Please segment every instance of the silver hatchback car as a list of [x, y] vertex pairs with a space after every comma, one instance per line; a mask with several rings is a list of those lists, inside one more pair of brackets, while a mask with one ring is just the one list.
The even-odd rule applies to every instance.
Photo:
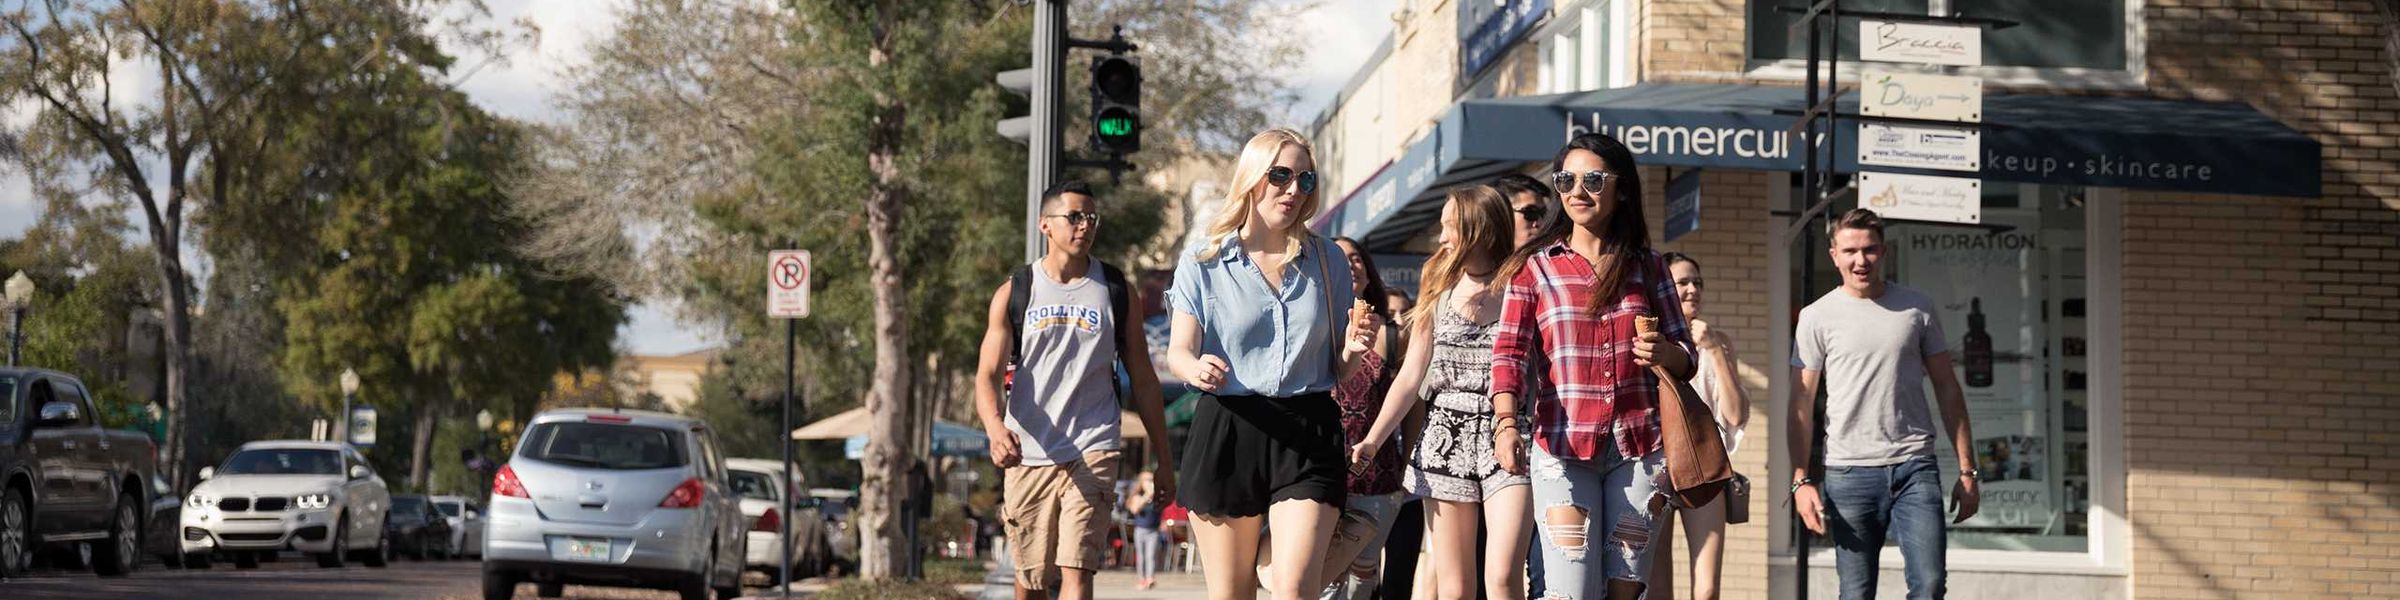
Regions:
[[495, 474], [484, 547], [483, 596], [488, 600], [512, 598], [520, 582], [535, 582], [543, 597], [555, 597], [566, 583], [677, 590], [685, 600], [705, 600], [712, 591], [724, 599], [738, 596], [746, 549], [744, 517], [727, 482], [728, 474], [712, 432], [697, 420], [656, 412], [603, 409], [569, 409], [544, 412], [531, 421], [511, 461]]

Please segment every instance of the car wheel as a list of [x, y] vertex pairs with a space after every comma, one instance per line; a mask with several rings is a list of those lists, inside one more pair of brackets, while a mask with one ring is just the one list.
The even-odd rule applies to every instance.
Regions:
[[141, 561], [140, 543], [140, 523], [134, 509], [137, 500], [128, 493], [119, 498], [108, 537], [95, 550], [94, 572], [101, 576], [112, 577], [126, 575], [137, 569]]
[[343, 568], [346, 558], [348, 537], [347, 532], [349, 526], [346, 513], [340, 513], [334, 523], [331, 532], [331, 545], [328, 551], [316, 554], [316, 561], [321, 568]]
[[709, 600], [714, 574], [716, 570], [716, 545], [713, 540], [705, 551], [709, 553], [708, 559], [702, 571], [689, 577], [678, 590], [681, 600]]
[[232, 554], [232, 561], [237, 569], [256, 569], [259, 565], [259, 558], [257, 553], [246, 551], [237, 551]]
[[482, 581], [483, 595], [484, 600], [508, 600], [514, 597], [518, 582], [517, 578], [511, 573], [487, 569], [483, 573]]
[[0, 493], [0, 578], [15, 578], [25, 576], [30, 567], [31, 547], [28, 512], [24, 497], [15, 488]]
[[376, 546], [368, 552], [364, 562], [365, 566], [372, 568], [383, 568], [389, 566], [389, 557], [393, 554], [390, 536], [378, 529]]
[[557, 598], [563, 596], [564, 584], [556, 582], [550, 582], [546, 583], [537, 583], [537, 596], [544, 598]]

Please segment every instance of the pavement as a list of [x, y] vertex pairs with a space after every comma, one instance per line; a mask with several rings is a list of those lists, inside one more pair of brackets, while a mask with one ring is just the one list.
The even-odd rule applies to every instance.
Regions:
[[[322, 569], [299, 555], [290, 555], [245, 571], [223, 563], [206, 570], [171, 569], [152, 562], [126, 578], [101, 578], [84, 571], [43, 570], [25, 578], [0, 581], [0, 598], [19, 600], [111, 598], [178, 600], [214, 599], [259, 600], [312, 600], [338, 597], [347, 600], [472, 600], [480, 598], [480, 563], [473, 561], [395, 561], [387, 568], [368, 568], [354, 562], [340, 569]], [[1137, 590], [1131, 569], [1100, 572], [1095, 581], [1095, 598], [1113, 600], [1205, 599], [1205, 583], [1199, 573], [1162, 573], [1154, 590]], [[565, 598], [592, 600], [672, 600], [676, 596], [664, 591], [567, 586]], [[794, 585], [793, 598], [809, 598], [828, 588], [834, 581], [814, 578]], [[781, 594], [754, 587], [744, 589], [749, 598], [781, 598]], [[983, 583], [955, 586], [968, 597], [983, 597]], [[535, 598], [533, 585], [521, 585], [517, 598]]]

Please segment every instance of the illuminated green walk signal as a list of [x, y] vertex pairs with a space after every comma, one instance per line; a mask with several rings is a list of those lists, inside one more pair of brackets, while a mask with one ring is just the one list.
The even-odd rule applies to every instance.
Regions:
[[1091, 68], [1092, 119], [1094, 124], [1092, 143], [1095, 147], [1118, 155], [1134, 153], [1140, 149], [1141, 120], [1140, 111], [1140, 96], [1142, 77], [1138, 60], [1120, 51], [1094, 58]]

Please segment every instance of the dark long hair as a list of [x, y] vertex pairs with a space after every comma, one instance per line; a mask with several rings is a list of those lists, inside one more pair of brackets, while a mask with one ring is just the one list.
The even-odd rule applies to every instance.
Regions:
[[1358, 292], [1358, 299], [1366, 301], [1374, 312], [1388, 320], [1392, 317], [1387, 302], [1387, 288], [1372, 258], [1361, 243], [1350, 237], [1337, 237], [1333, 239], [1338, 243], [1346, 243], [1348, 247], [1356, 250], [1360, 261], [1364, 266], [1366, 285]]
[[[1587, 311], [1597, 315], [1621, 299], [1622, 289], [1633, 269], [1641, 269], [1652, 248], [1643, 209], [1643, 187], [1637, 162], [1629, 148], [1613, 137], [1597, 133], [1588, 133], [1573, 138], [1554, 157], [1549, 170], [1554, 173], [1563, 169], [1563, 160], [1575, 151], [1591, 152], [1601, 158], [1607, 170], [1615, 176], [1616, 203], [1603, 230], [1603, 253], [1613, 258], [1600, 268]], [[1503, 275], [1513, 277], [1527, 260], [1542, 249], [1570, 238], [1573, 226], [1571, 220], [1563, 218], [1547, 225], [1536, 239], [1517, 251], [1503, 268]], [[1560, 197], [1562, 216], [1564, 200]]]

